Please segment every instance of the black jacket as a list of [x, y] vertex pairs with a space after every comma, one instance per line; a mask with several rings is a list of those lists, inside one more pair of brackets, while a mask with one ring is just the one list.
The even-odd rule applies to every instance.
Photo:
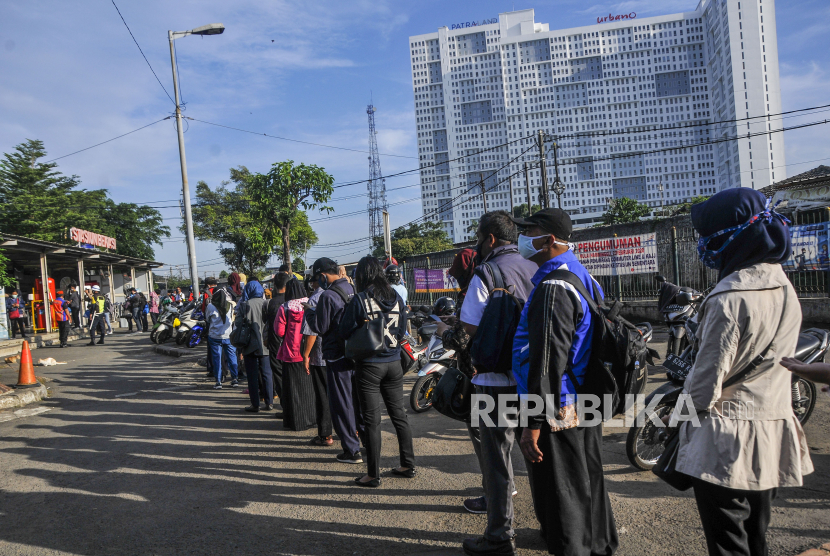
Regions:
[[343, 358], [344, 354], [342, 342], [338, 334], [338, 329], [346, 305], [341, 296], [332, 289], [337, 285], [347, 296], [353, 294], [353, 288], [345, 278], [337, 280], [323, 292], [314, 311], [306, 311], [305, 317], [310, 327], [314, 333], [322, 337], [322, 348], [324, 360], [333, 361]]
[[373, 289], [370, 287], [366, 292], [354, 296], [351, 301], [346, 307], [339, 328], [339, 335], [343, 341], [347, 339], [371, 317], [367, 313], [367, 304], [373, 312], [372, 318], [382, 318], [373, 310], [380, 309], [386, 322], [386, 327], [392, 337], [386, 336], [385, 350], [372, 357], [364, 359], [365, 362], [388, 362], [400, 359], [400, 342], [404, 336], [406, 330], [407, 316], [406, 306], [396, 292], [394, 300], [388, 300], [375, 297]]

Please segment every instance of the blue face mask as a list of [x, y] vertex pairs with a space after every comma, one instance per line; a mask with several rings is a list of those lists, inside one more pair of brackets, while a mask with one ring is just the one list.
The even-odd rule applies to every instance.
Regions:
[[324, 274], [320, 274], [318, 281], [319, 287], [323, 289], [323, 290], [327, 290], [329, 286], [328, 280], [326, 275]]
[[[717, 270], [721, 269], [722, 263], [721, 255], [728, 245], [742, 232], [754, 223], [762, 221], [770, 222], [773, 218], [777, 218], [787, 225], [791, 222], [785, 217], [774, 210], [780, 201], [774, 206], [770, 208], [771, 199], [767, 199], [764, 210], [750, 218], [746, 223], [728, 228], [699, 239], [697, 248], [700, 260], [707, 267]], [[707, 249], [708, 244], [715, 238], [729, 233], [733, 234], [723, 243], [719, 249], [715, 250]]]

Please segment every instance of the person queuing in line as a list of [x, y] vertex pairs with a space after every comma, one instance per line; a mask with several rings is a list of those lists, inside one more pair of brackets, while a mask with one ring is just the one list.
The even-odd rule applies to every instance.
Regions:
[[582, 554], [613, 555], [619, 544], [617, 530], [603, 474], [602, 457], [602, 426], [581, 426], [576, 410], [578, 398], [577, 387], [584, 382], [591, 353], [593, 322], [587, 301], [566, 281], [545, 278], [554, 270], [563, 269], [573, 273], [590, 293], [595, 289], [601, 297], [602, 291], [579, 261], [568, 243], [572, 232], [572, 223], [568, 214], [559, 208], [540, 210], [526, 219], [512, 219], [523, 229], [518, 241], [520, 255], [539, 266], [532, 279], [534, 287], [522, 311], [513, 346], [513, 370], [519, 396], [535, 395], [554, 407], [534, 416], [521, 407], [528, 424], [522, 431], [520, 447], [526, 460], [535, 512], [549, 553], [559, 555]]
[[308, 323], [308, 316], [316, 307], [324, 291], [316, 280], [312, 279], [308, 281], [313, 292], [308, 300], [307, 310], [304, 315], [302, 330], [303, 338], [302, 350], [303, 364], [306, 372], [311, 376], [314, 390], [315, 407], [316, 411], [317, 436], [312, 439], [311, 444], [318, 446], [333, 446], [331, 414], [328, 399], [328, 386], [326, 372], [326, 364], [322, 350], [322, 340], [313, 331]]
[[348, 274], [345, 266], [343, 265], [339, 265], [338, 268], [338, 277], [341, 278], [346, 279], [348, 283], [352, 286], [354, 286], [354, 283], [352, 279]]
[[275, 333], [275, 321], [280, 307], [285, 301], [286, 285], [290, 278], [289, 274], [283, 273], [278, 273], [274, 280], [274, 286], [272, 290], [272, 296], [268, 303], [266, 313], [266, 327], [268, 334], [269, 361], [272, 373], [273, 379], [275, 403], [277, 398], [282, 400], [282, 363], [277, 356], [283, 339]]
[[406, 287], [402, 282], [400, 268], [394, 264], [390, 264], [385, 269], [385, 273], [387, 280], [392, 288], [401, 298], [404, 304], [408, 306], [408, 292]]
[[208, 326], [208, 335], [209, 359], [213, 361], [211, 368], [214, 373], [215, 382], [214, 389], [221, 389], [223, 374], [222, 360], [223, 354], [229, 368], [232, 388], [236, 388], [238, 384], [238, 369], [236, 349], [230, 342], [230, 335], [232, 327], [233, 303], [225, 290], [216, 289], [207, 305], [205, 315]]
[[456, 301], [459, 312], [460, 311], [467, 292], [468, 286], [474, 275], [476, 250], [471, 248], [465, 248], [458, 252], [455, 256], [452, 264], [447, 273], [454, 278], [458, 284], [460, 289]]
[[313, 382], [309, 372], [307, 372], [303, 364], [302, 347], [302, 328], [304, 312], [304, 305], [309, 300], [299, 291], [286, 291], [286, 300], [280, 307], [274, 323], [274, 331], [277, 336], [282, 337], [283, 341], [279, 349], [278, 358], [282, 364], [283, 381], [281, 403], [283, 411], [283, 426], [288, 430], [303, 431], [315, 425], [315, 416], [316, 412]]
[[[234, 326], [238, 327], [245, 318], [251, 324], [252, 328], [251, 340], [248, 346], [241, 351], [246, 370], [249, 394], [251, 405], [245, 408], [245, 411], [257, 413], [261, 410], [269, 411], [273, 409], [273, 379], [269, 359], [269, 351], [266, 340], [268, 332], [265, 328], [266, 304], [264, 297], [264, 290], [260, 282], [252, 279], [250, 283], [246, 284], [244, 292], [245, 301], [240, 301]], [[262, 377], [263, 388], [260, 392], [260, 376]], [[264, 405], [260, 407], [260, 399], [264, 400]]]
[[131, 311], [132, 319], [135, 323], [136, 327], [134, 334], [140, 334], [143, 330], [141, 315], [143, 312], [143, 306], [137, 290], [136, 288], [130, 288], [130, 295], [129, 299]]
[[[207, 308], [211, 301], [214, 292], [216, 288], [216, 279], [208, 277], [205, 281], [205, 289], [202, 294], [199, 309], [204, 316], [207, 330], [205, 331], [209, 338], [210, 326], [210, 321], [207, 317]], [[207, 376], [214, 376], [215, 372], [213, 366], [213, 357], [207, 357]], [[152, 307], [152, 295], [151, 293], [150, 303]]]
[[180, 305], [184, 302], [184, 294], [181, 287], [177, 287], [174, 294], [174, 298], [176, 302]]
[[78, 330], [81, 326], [80, 320], [81, 298], [78, 290], [77, 285], [73, 283], [74, 284], [70, 284], [70, 291], [67, 298], [69, 302], [70, 311], [72, 319], [72, 327]]
[[25, 318], [26, 314], [24, 301], [20, 297], [17, 289], [13, 289], [10, 296], [5, 301], [7, 314], [11, 322], [11, 334], [12, 339], [16, 338], [18, 330], [22, 338], [26, 338], [25, 329]]
[[96, 285], [91, 287], [90, 306], [90, 318], [91, 322], [90, 329], [90, 342], [88, 345], [92, 346], [96, 345], [95, 338], [96, 331], [100, 332], [100, 338], [97, 344], [104, 344], [104, 338], [106, 334], [105, 316], [104, 318], [106, 298], [100, 294], [100, 287]]
[[128, 333], [133, 333], [133, 324], [132, 301], [132, 296], [130, 291], [128, 289], [128, 293], [122, 305], [122, 316], [127, 320], [128, 326]]
[[92, 293], [91, 286], [85, 284], [83, 293], [84, 315], [87, 319], [87, 326], [91, 331], [92, 320], [91, 311], [92, 297]]
[[52, 303], [52, 310], [53, 320], [57, 323], [59, 331], [59, 348], [68, 347], [68, 335], [71, 322], [69, 302], [65, 300], [63, 291], [56, 291], [56, 298]]
[[338, 462], [351, 464], [359, 464], [363, 462], [358, 435], [362, 434], [364, 427], [357, 397], [357, 391], [354, 387], [354, 373], [345, 357], [344, 347], [338, 333], [340, 324], [347, 301], [354, 294], [354, 290], [347, 280], [339, 275], [337, 263], [330, 258], [320, 258], [312, 265], [312, 276], [325, 291], [321, 295], [314, 311], [309, 311], [307, 321], [312, 332], [322, 337], [323, 356], [326, 361], [326, 372], [328, 387], [328, 393], [333, 427], [340, 439], [343, 451], [335, 457]]
[[[698, 309], [697, 356], [684, 384], [683, 393], [689, 394], [694, 409], [700, 412], [699, 426], [688, 421], [681, 424], [675, 470], [691, 477], [709, 554], [767, 555], [766, 535], [771, 515], [771, 505], [779, 487], [802, 486], [804, 476], [814, 471], [805, 435], [791, 408], [791, 376], [778, 364], [776, 355], [794, 354], [802, 321], [801, 305], [781, 265], [788, 259], [791, 249], [790, 230], [785, 219], [774, 210], [761, 192], [746, 188], [725, 190], [691, 208], [692, 224], [700, 236], [698, 250], [702, 263], [718, 271], [718, 282]], [[769, 346], [773, 351], [748, 375], [724, 389], [723, 383], [744, 369]]]
[[157, 322], [159, 317], [160, 307], [160, 298], [161, 290], [157, 288], [149, 293], [149, 311], [150, 317], [152, 321], [154, 327]]
[[359, 260], [355, 273], [355, 285], [358, 293], [354, 296], [346, 307], [339, 328], [339, 335], [346, 341], [368, 320], [383, 319], [384, 344], [382, 349], [363, 359], [355, 361], [356, 384], [366, 431], [364, 437], [368, 462], [367, 475], [354, 479], [357, 485], [365, 487], [376, 487], [380, 486], [381, 420], [381, 401], [383, 401], [398, 438], [400, 466], [390, 470], [393, 475], [409, 478], [415, 477], [415, 460], [411, 430], [409, 426], [403, 400], [403, 373], [400, 356], [400, 342], [404, 336], [407, 319], [406, 305], [387, 280], [381, 263], [376, 257], [368, 256]]
[[[515, 547], [513, 524], [513, 496], [516, 491], [511, 453], [515, 439], [516, 429], [499, 422], [498, 406], [508, 412], [518, 406], [517, 401], [498, 405], [489, 414], [495, 426], [467, 427], [481, 468], [485, 496], [465, 500], [463, 506], [469, 513], [487, 513], [487, 526], [482, 537], [464, 540], [463, 548], [470, 554], [487, 554]], [[482, 263], [487, 263], [492, 273], [479, 266], [470, 282], [467, 295], [459, 316], [463, 329], [469, 336], [468, 347], [475, 336], [492, 295], [503, 295], [502, 291], [491, 293], [495, 287], [495, 273], [499, 272], [503, 282], [520, 304], [524, 303], [533, 287], [531, 281], [537, 266], [522, 257], [516, 244], [518, 230], [506, 211], [492, 211], [480, 217], [476, 236], [477, 240], [476, 251]], [[511, 373], [487, 372], [479, 370], [472, 379], [476, 394], [498, 400], [499, 396], [516, 395], [516, 383]], [[512, 346], [513, 336], [500, 339], [503, 346]], [[464, 343], [463, 338], [456, 336], [458, 344]]]

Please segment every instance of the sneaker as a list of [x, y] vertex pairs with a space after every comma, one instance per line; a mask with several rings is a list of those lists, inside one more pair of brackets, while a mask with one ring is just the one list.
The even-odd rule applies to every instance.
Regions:
[[465, 554], [472, 556], [513, 556], [516, 550], [515, 539], [511, 539], [500, 541], [491, 541], [484, 537], [472, 539], [466, 539], [462, 545]]
[[336, 458], [338, 462], [352, 464], [358, 464], [363, 463], [363, 459], [359, 451], [353, 454], [350, 454], [346, 452], [342, 453], [337, 455]]
[[218, 383], [214, 385], [213, 389], [216, 390], [222, 389], [222, 385]]
[[472, 498], [464, 500], [463, 505], [464, 509], [470, 513], [475, 514], [487, 514], [487, 507], [486, 498], [483, 496], [475, 498]]
[[233, 388], [237, 388], [239, 385], [238, 380], [235, 379], [231, 381], [231, 387]]

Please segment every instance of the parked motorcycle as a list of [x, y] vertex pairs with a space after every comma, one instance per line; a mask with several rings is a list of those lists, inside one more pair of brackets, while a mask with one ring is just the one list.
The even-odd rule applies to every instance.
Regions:
[[150, 338], [153, 343], [158, 344], [162, 344], [173, 337], [175, 330], [174, 321], [179, 314], [179, 309], [171, 305], [167, 305], [158, 318], [151, 331]]
[[183, 345], [189, 338], [185, 338], [191, 330], [201, 319], [201, 312], [198, 311], [194, 302], [186, 302], [180, 309], [179, 315], [174, 319], [175, 339], [177, 345]]
[[[669, 336], [666, 357], [670, 354], [679, 355], [690, 343], [685, 333], [684, 323], [697, 314], [699, 304], [705, 296], [691, 288], [678, 286], [669, 282], [662, 276], [658, 275], [654, 278], [660, 285], [658, 296], [658, 307], [669, 329]], [[678, 299], [681, 293], [692, 294], [682, 296], [682, 302]]]
[[441, 337], [436, 334], [434, 330], [434, 325], [427, 324], [433, 331], [424, 355], [427, 362], [418, 373], [418, 378], [413, 386], [410, 396], [410, 405], [416, 413], [424, 412], [432, 408], [432, 394], [436, 385], [447, 369], [457, 365], [455, 351], [444, 347]]
[[[656, 424], [673, 410], [682, 391], [683, 383], [693, 365], [693, 352], [691, 344], [678, 356], [670, 353], [664, 363], [670, 379], [645, 398], [646, 408], [653, 399], [659, 396], [660, 401], [650, 413], [644, 410], [639, 417], [643, 425], [630, 428], [626, 443], [626, 454], [631, 464], [641, 470], [650, 470], [656, 463], [665, 448], [664, 443], [669, 436], [670, 428]], [[800, 361], [807, 363], [823, 360], [830, 344], [830, 332], [812, 327], [800, 333], [794, 357]], [[814, 383], [793, 374], [791, 384], [792, 404], [794, 413], [802, 425], [806, 424], [815, 406], [817, 390]], [[687, 320], [685, 324], [685, 334], [689, 339], [689, 343], [693, 344], [698, 325], [695, 320]], [[691, 302], [692, 292], [684, 292], [678, 296], [682, 302]]]

